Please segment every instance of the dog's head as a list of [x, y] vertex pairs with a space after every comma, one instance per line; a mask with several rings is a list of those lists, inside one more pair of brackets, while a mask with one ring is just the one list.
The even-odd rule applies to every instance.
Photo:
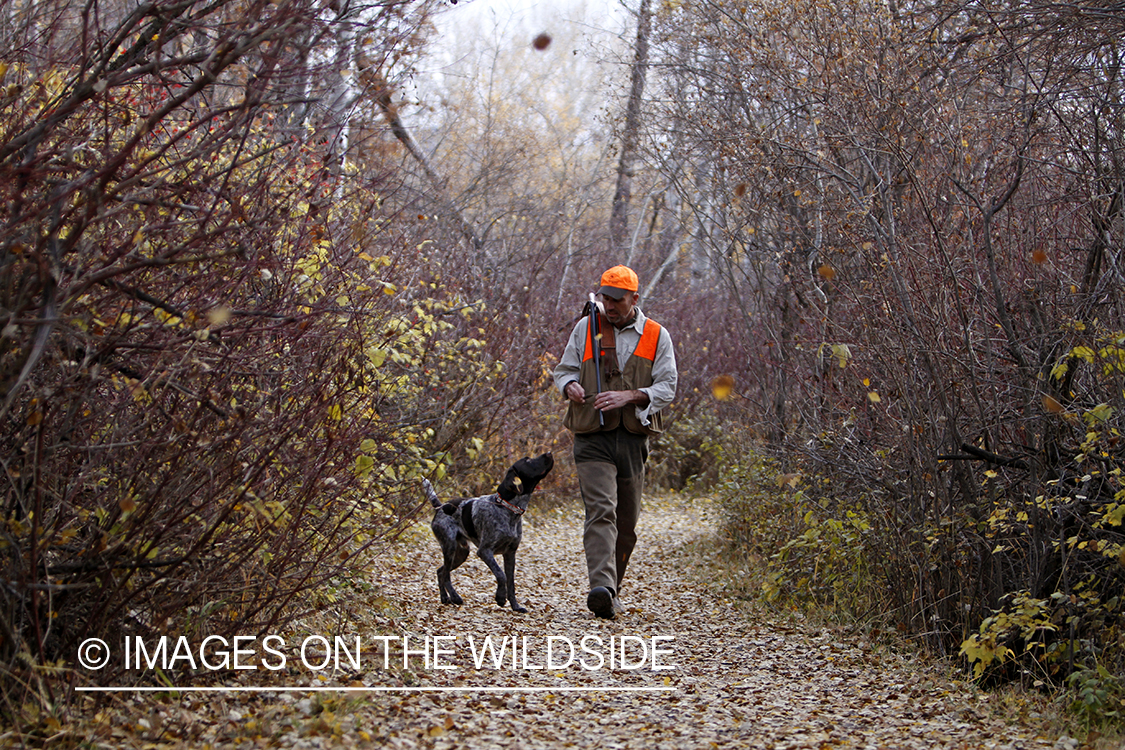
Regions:
[[505, 500], [509, 501], [519, 496], [532, 494], [538, 483], [553, 469], [553, 455], [549, 451], [534, 458], [525, 457], [516, 462], [508, 471], [504, 479], [497, 488], [497, 493]]

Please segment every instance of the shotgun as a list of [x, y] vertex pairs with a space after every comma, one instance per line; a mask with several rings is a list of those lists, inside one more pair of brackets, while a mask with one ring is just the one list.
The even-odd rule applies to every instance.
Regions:
[[[600, 320], [598, 314], [599, 308], [596, 301], [595, 295], [591, 292], [587, 305], [589, 312], [588, 334], [591, 338], [591, 346], [594, 359], [596, 379], [595, 397], [600, 394], [601, 376], [600, 368], [601, 350], [601, 341]], [[604, 414], [598, 410], [599, 426], [604, 426]]]

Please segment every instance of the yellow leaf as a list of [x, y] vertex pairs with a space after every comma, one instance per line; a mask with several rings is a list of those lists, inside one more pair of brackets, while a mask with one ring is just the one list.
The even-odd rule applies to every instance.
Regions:
[[1106, 422], [1113, 414], [1115, 409], [1106, 403], [1101, 403], [1085, 413], [1084, 416], [1088, 424], [1092, 426], [1096, 423]]
[[722, 401], [728, 400], [732, 395], [734, 384], [733, 378], [729, 375], [720, 375], [713, 380], [711, 385], [712, 393], [715, 399]]
[[1112, 503], [1109, 507], [1104, 517], [1106, 523], [1112, 526], [1120, 526], [1125, 518], [1125, 505], [1116, 503]]
[[1072, 350], [1071, 355], [1075, 357], [1080, 358], [1092, 365], [1094, 361], [1095, 353], [1091, 348], [1083, 346], [1078, 346]]
[[366, 455], [362, 455], [357, 458], [353, 471], [358, 477], [363, 478], [367, 477], [371, 472], [374, 466], [374, 459], [371, 457]]
[[1058, 400], [1049, 395], [1044, 395], [1042, 399], [1042, 403], [1045, 410], [1051, 413], [1060, 413], [1064, 411], [1064, 408]]
[[211, 309], [207, 313], [208, 320], [212, 326], [221, 326], [227, 323], [231, 317], [231, 312], [230, 308], [223, 305], [219, 305]]
[[881, 403], [881, 398], [877, 392], [873, 391], [869, 391], [867, 394], [868, 399], [873, 403]]
[[787, 474], [782, 474], [777, 477], [777, 483], [779, 487], [787, 485], [795, 489], [802, 479], [802, 475], [799, 473], [789, 473]]

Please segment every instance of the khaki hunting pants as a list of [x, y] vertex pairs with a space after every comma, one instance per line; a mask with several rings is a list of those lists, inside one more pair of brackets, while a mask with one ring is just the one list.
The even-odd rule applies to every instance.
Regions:
[[645, 463], [648, 453], [647, 437], [619, 428], [613, 431], [575, 436], [574, 457], [585, 509], [585, 521], [583, 542], [587, 563], [590, 589], [602, 585], [618, 593], [627, 566], [637, 540], [636, 527], [641, 509]]

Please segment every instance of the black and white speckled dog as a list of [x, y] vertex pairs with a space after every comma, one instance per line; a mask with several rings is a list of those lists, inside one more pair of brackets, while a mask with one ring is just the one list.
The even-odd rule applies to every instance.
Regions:
[[[514, 580], [516, 551], [522, 539], [522, 516], [527, 508], [534, 488], [553, 468], [553, 455], [548, 452], [534, 458], [522, 458], [511, 467], [494, 494], [464, 499], [442, 504], [428, 479], [423, 481], [425, 492], [435, 511], [431, 527], [442, 549], [443, 563], [437, 572], [442, 604], [462, 605], [464, 601], [451, 584], [451, 572], [464, 563], [468, 556], [470, 540], [477, 546], [477, 554], [494, 574], [497, 584], [495, 599], [500, 607], [508, 603], [515, 612], [528, 611], [516, 600]], [[498, 554], [504, 556], [503, 570], [494, 558]]]

